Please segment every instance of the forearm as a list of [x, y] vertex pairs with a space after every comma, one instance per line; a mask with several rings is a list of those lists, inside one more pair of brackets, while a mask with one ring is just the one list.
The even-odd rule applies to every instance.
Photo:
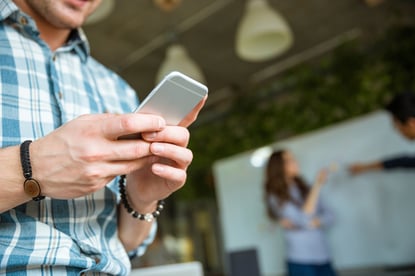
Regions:
[[326, 181], [328, 172], [327, 169], [324, 169], [320, 170], [312, 187], [306, 199], [302, 209], [305, 214], [307, 215], [311, 215], [315, 214], [320, 193], [322, 187]]
[[383, 169], [383, 163], [378, 161], [374, 161], [376, 162], [369, 163], [364, 166], [364, 168], [366, 171], [375, 170], [379, 170]]
[[380, 161], [372, 161], [374, 162], [365, 163], [361, 163], [353, 164], [349, 167], [349, 171], [353, 174], [357, 174], [371, 171], [382, 170], [384, 167], [382, 162]]
[[315, 183], [311, 189], [311, 190], [302, 208], [303, 212], [308, 215], [315, 213], [317, 205], [318, 199], [320, 192], [321, 188], [321, 184], [319, 183]]
[[12, 146], [0, 150], [0, 214], [26, 202], [31, 199], [25, 194], [23, 187], [24, 179], [20, 162], [20, 153], [19, 146]]
[[[127, 252], [136, 249], [148, 236], [152, 227], [152, 224], [155, 223], [154, 221], [150, 222], [143, 220], [135, 219], [131, 214], [127, 212], [126, 208], [120, 203], [118, 207], [119, 219], [118, 226], [119, 238], [123, 244]], [[133, 208], [143, 214], [155, 212], [154, 211], [156, 208], [156, 203], [150, 205], [147, 207], [141, 207], [138, 209]]]

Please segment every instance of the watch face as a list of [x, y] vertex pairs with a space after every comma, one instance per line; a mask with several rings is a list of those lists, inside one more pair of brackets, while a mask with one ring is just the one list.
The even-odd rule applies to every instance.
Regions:
[[38, 181], [34, 180], [36, 179], [28, 178], [30, 179], [26, 179], [24, 183], [24, 190], [27, 195], [33, 198], [39, 196], [41, 192], [40, 186]]

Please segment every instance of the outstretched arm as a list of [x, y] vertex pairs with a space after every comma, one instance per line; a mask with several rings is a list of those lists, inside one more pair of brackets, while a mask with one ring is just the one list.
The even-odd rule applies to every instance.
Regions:
[[313, 215], [316, 211], [318, 201], [322, 186], [323, 186], [326, 181], [328, 173], [326, 169], [322, 169], [319, 173], [315, 181], [313, 187], [312, 185], [311, 190], [308, 195], [302, 208], [304, 213], [308, 215]]
[[371, 171], [383, 170], [383, 165], [381, 161], [372, 161], [374, 162], [364, 163], [355, 163], [349, 166], [349, 172], [354, 175], [355, 175]]
[[391, 169], [402, 168], [415, 168], [415, 156], [399, 156], [397, 157], [391, 158], [384, 160], [374, 161], [366, 163], [356, 163], [349, 166], [350, 173], [354, 175], [371, 171], [387, 170]]

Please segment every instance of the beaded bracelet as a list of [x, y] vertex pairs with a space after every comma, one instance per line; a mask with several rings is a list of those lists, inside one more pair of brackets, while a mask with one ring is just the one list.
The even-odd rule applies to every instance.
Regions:
[[121, 198], [122, 203], [129, 214], [130, 212], [131, 216], [140, 220], [144, 220], [148, 222], [151, 222], [159, 216], [161, 212], [164, 208], [165, 203], [164, 200], [159, 200], [155, 211], [151, 213], [142, 214], [134, 210], [130, 205], [127, 198], [125, 187], [125, 180], [126, 176], [125, 175], [121, 175], [119, 181], [119, 190]]

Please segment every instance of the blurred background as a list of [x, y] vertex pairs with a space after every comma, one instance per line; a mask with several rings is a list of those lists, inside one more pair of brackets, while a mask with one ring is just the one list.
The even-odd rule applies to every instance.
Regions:
[[[261, 164], [248, 169], [237, 162], [249, 159], [256, 150], [271, 145], [288, 144], [302, 137], [320, 137], [322, 142], [305, 150], [295, 142], [293, 148], [303, 167], [311, 175], [318, 169], [300, 156], [313, 154], [320, 163], [335, 162], [342, 164], [355, 158], [370, 158], [396, 150], [412, 150], [413, 146], [387, 134], [393, 132], [381, 110], [394, 93], [415, 88], [415, 1], [411, 0], [284, 0], [142, 0], [138, 1], [116, 0], [103, 0], [103, 5], [90, 19], [84, 29], [89, 39], [93, 56], [126, 79], [142, 100], [163, 76], [171, 70], [179, 70], [206, 84], [209, 89], [209, 98], [197, 121], [191, 127], [190, 147], [194, 153], [194, 160], [188, 172], [188, 180], [186, 186], [167, 200], [167, 207], [159, 220], [160, 230], [156, 241], [143, 258], [132, 261], [135, 268], [196, 261], [202, 264], [205, 275], [231, 275], [233, 252], [255, 252], [247, 260], [257, 267], [260, 275], [283, 275], [282, 242], [279, 236], [280, 229], [266, 220], [260, 197], [262, 176]], [[334, 230], [330, 237], [334, 249], [334, 262], [340, 275], [415, 275], [415, 247], [389, 251], [390, 258], [372, 246], [381, 242], [368, 243], [366, 251], [361, 248], [344, 252], [338, 248], [347, 247], [347, 242], [341, 243], [360, 231], [378, 231], [371, 228], [360, 228], [345, 233]], [[261, 248], [263, 241], [248, 238], [230, 241], [232, 235], [239, 236], [253, 224], [253, 230], [245, 235], [269, 237], [275, 249]], [[332, 151], [328, 151], [324, 138], [318, 136], [323, 131], [339, 133], [334, 139], [340, 144], [331, 145]], [[415, 223], [400, 225], [381, 235], [398, 235], [401, 227], [415, 234]], [[233, 220], [237, 214], [230, 211], [236, 205], [242, 213], [252, 207], [257, 211], [241, 220]], [[255, 193], [251, 199], [255, 204], [239, 200], [237, 190], [243, 190]], [[275, 257], [275, 265], [264, 259], [261, 251]], [[413, 175], [394, 175], [393, 182], [398, 178], [404, 182]], [[341, 214], [349, 214], [345, 205], [336, 210]], [[363, 180], [369, 183], [379, 180], [379, 175]], [[349, 129], [353, 135], [340, 134], [344, 128]], [[373, 186], [373, 190], [366, 191], [369, 198], [379, 186]], [[414, 206], [407, 203], [404, 210], [410, 210]], [[319, 155], [318, 146], [326, 151]], [[374, 211], [366, 216], [380, 215]], [[391, 193], [383, 190], [383, 197]], [[377, 147], [373, 147], [373, 141], [378, 141]], [[371, 145], [373, 150], [363, 150]], [[355, 144], [362, 137], [363, 143]]]

